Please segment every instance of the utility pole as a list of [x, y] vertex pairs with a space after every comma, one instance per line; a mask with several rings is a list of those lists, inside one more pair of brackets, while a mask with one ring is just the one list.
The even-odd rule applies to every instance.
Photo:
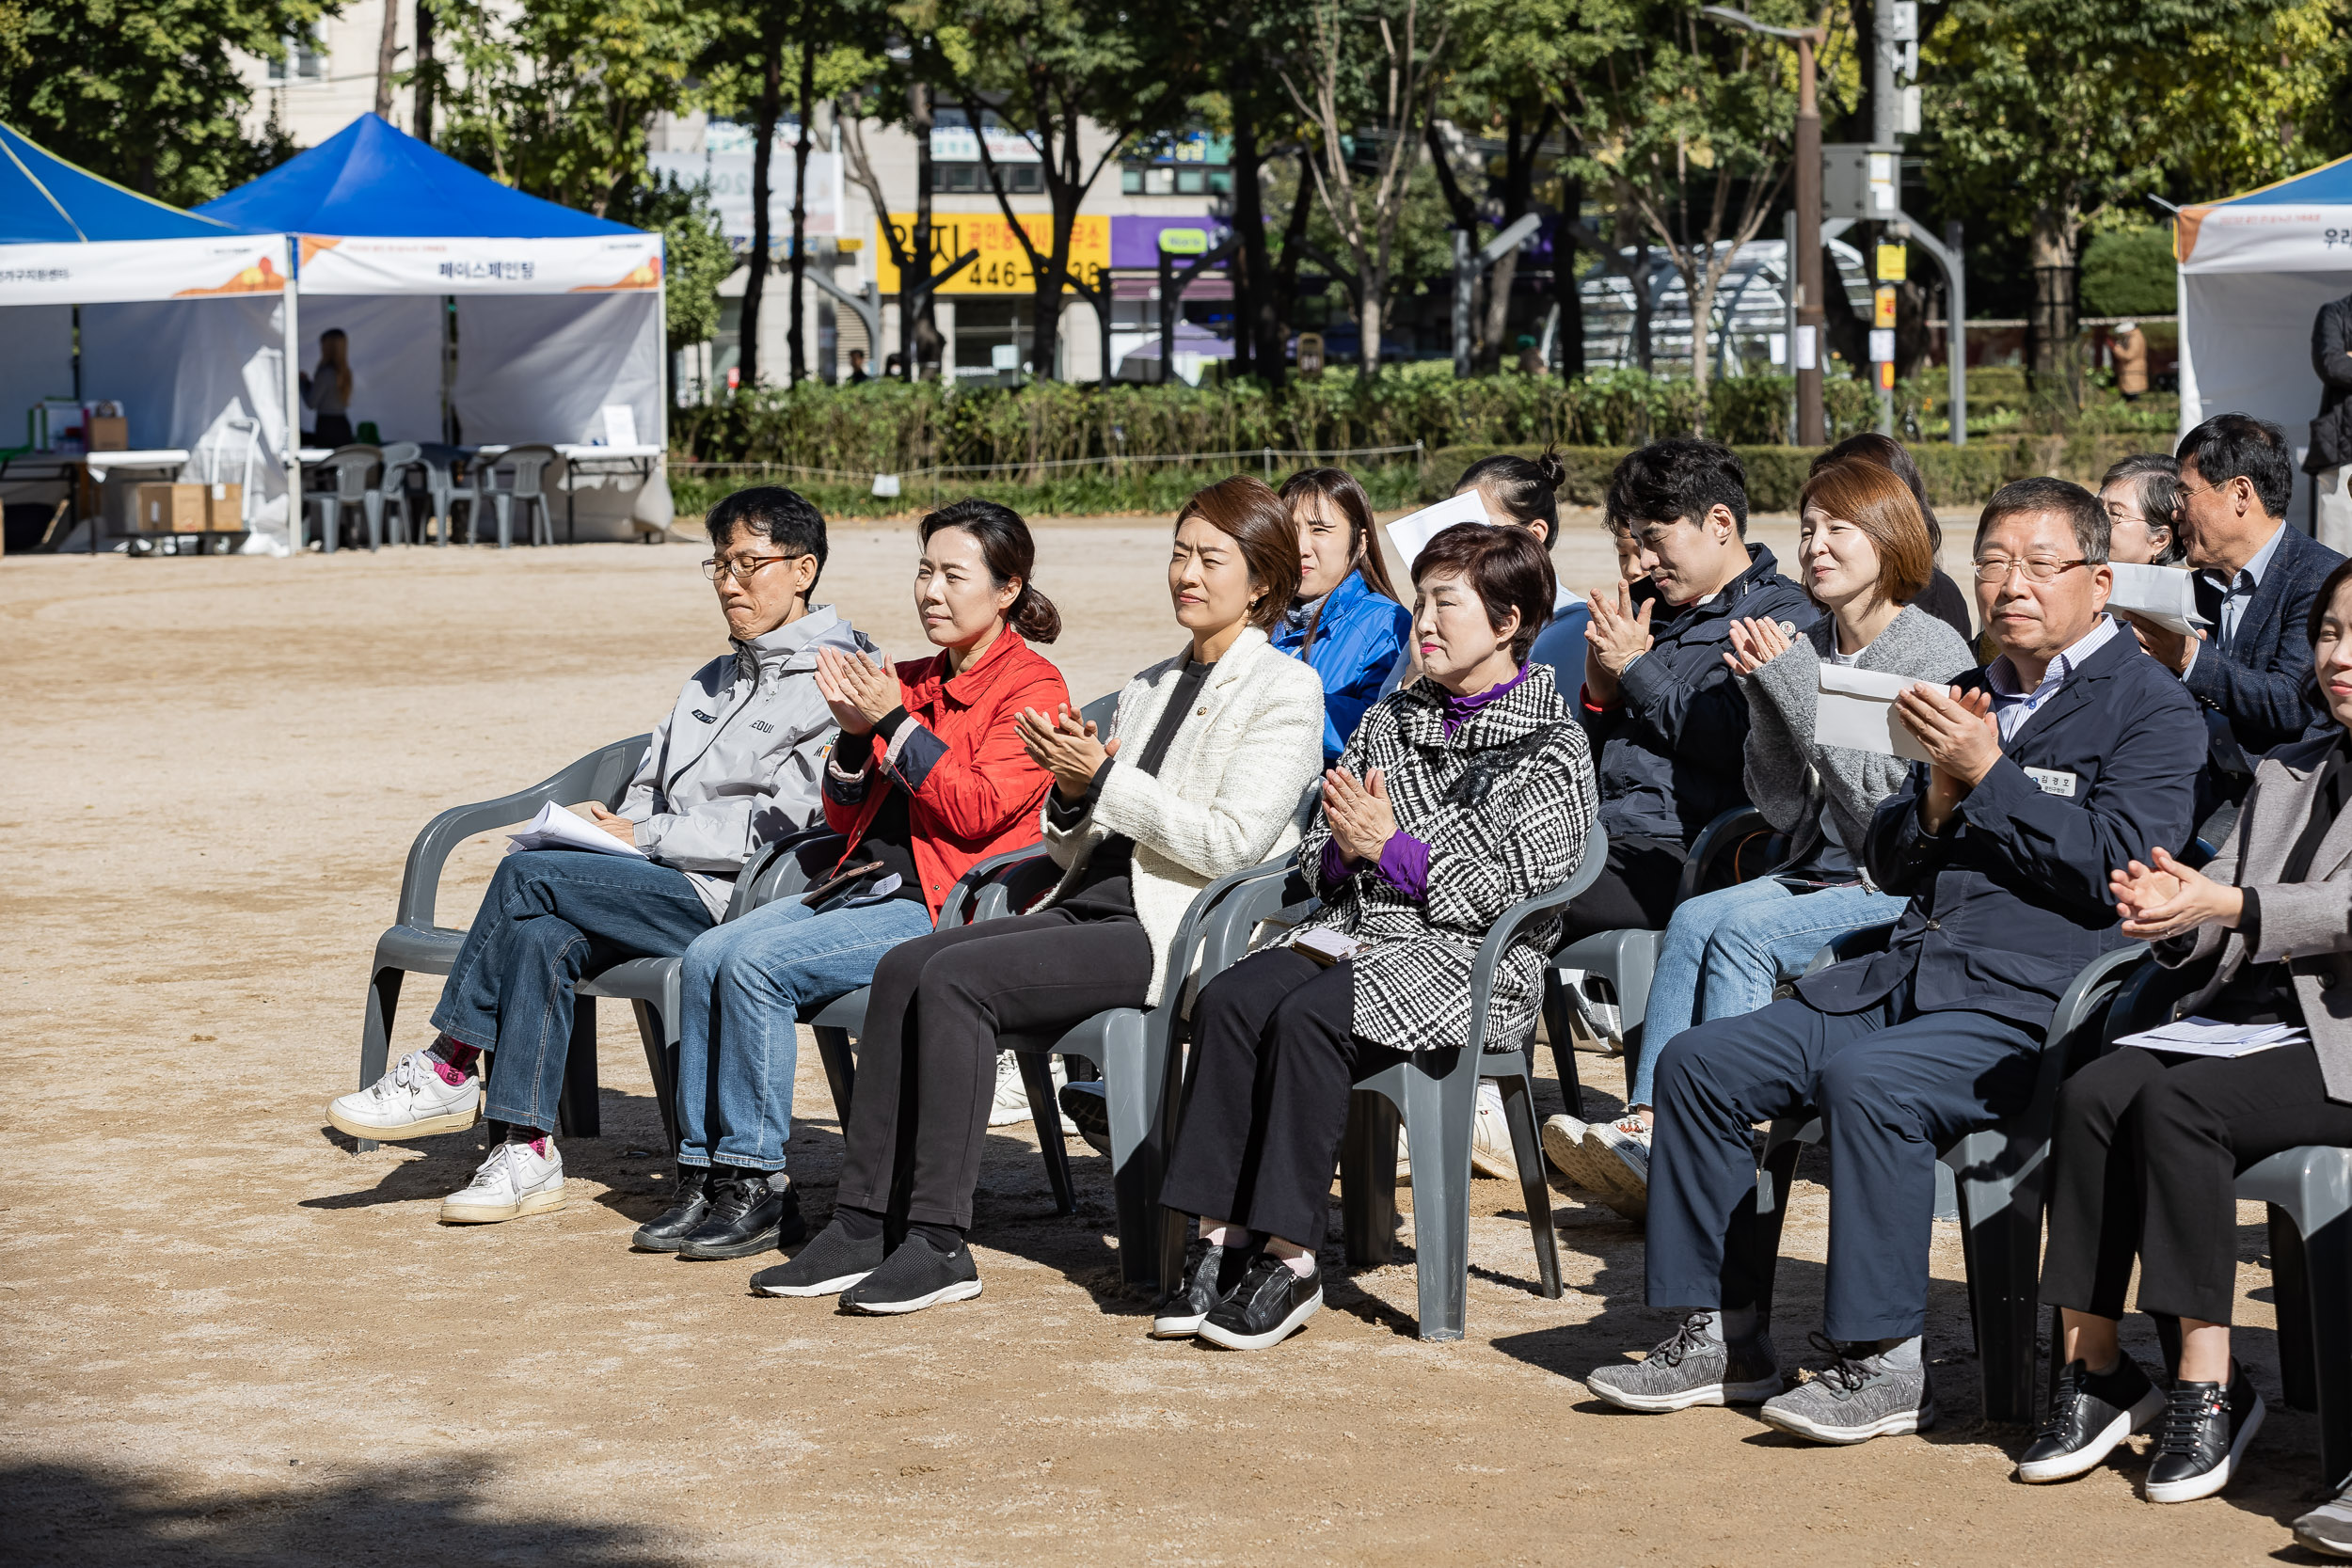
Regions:
[[1825, 40], [1825, 28], [1790, 29], [1768, 25], [1726, 6], [1702, 6], [1702, 14], [1725, 24], [1793, 42], [1799, 52], [1799, 101], [1794, 133], [1796, 233], [1796, 334], [1791, 348], [1797, 381], [1797, 443], [1805, 446], [1823, 446], [1827, 440], [1821, 377], [1822, 346], [1825, 323], [1820, 232], [1822, 214], [1822, 146], [1817, 90], [1817, 53]]

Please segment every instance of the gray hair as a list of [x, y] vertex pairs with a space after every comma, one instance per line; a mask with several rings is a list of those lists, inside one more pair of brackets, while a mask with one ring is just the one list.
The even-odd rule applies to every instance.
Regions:
[[1997, 523], [2012, 515], [2056, 513], [2070, 523], [2081, 559], [2092, 563], [2105, 563], [2109, 560], [2110, 520], [2104, 507], [2090, 492], [2074, 483], [2051, 477], [2041, 476], [2016, 480], [2001, 487], [1983, 509], [1972, 546], [1972, 553], [1981, 550], [1985, 534]]

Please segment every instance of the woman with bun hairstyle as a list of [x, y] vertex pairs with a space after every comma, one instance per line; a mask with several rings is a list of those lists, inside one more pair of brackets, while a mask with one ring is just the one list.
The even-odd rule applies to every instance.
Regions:
[[840, 729], [821, 784], [825, 824], [848, 839], [839, 856], [809, 868], [818, 902], [789, 896], [709, 930], [687, 948], [681, 980], [678, 1182], [673, 1207], [634, 1234], [636, 1247], [695, 1259], [739, 1258], [804, 1239], [796, 1192], [784, 1180], [801, 1011], [870, 984], [885, 953], [930, 931], [946, 894], [977, 861], [1035, 842], [1035, 816], [1052, 781], [1027, 754], [1013, 720], [1024, 709], [1057, 710], [1069, 698], [1059, 671], [1030, 644], [1055, 641], [1061, 626], [1055, 606], [1031, 585], [1035, 544], [1020, 515], [995, 502], [964, 499], [923, 518], [914, 602], [937, 654], [886, 670], [867, 657], [820, 650], [815, 680]]
[[[1260, 480], [1238, 475], [1195, 493], [1177, 515], [1167, 583], [1186, 646], [1135, 676], [1121, 692], [1107, 736], [1066, 705], [1025, 707], [1014, 721], [1029, 760], [1052, 775], [1040, 829], [1060, 880], [1031, 912], [942, 930], [895, 947], [876, 969], [845, 1133], [847, 1148], [831, 1225], [788, 1262], [754, 1276], [755, 1291], [784, 1297], [838, 1296], [846, 1311], [898, 1315], [982, 1293], [967, 1242], [1002, 1033], [1057, 1033], [1107, 1008], [1147, 1006], [1183, 994], [1195, 956], [1173, 945], [1192, 899], [1215, 879], [1259, 864], [1298, 842], [1302, 799], [1320, 770], [1323, 686], [1312, 670], [1273, 649], [1267, 636], [1297, 594], [1301, 556], [1291, 510]], [[903, 1218], [904, 1237], [891, 1247], [884, 1222]]]
[[[1452, 496], [1476, 491], [1490, 525], [1521, 527], [1535, 535], [1548, 553], [1556, 546], [1560, 533], [1556, 495], [1566, 475], [1554, 445], [1549, 445], [1534, 460], [1502, 453], [1473, 462], [1459, 478]], [[1558, 690], [1573, 693], [1581, 682], [1589, 612], [1584, 600], [1555, 575], [1549, 620], [1538, 632], [1529, 657], [1551, 669]], [[1398, 658], [1383, 693], [1408, 684], [1417, 675], [1410, 646]]]
[[1323, 749], [1326, 767], [1336, 761], [1363, 713], [1379, 695], [1407, 640], [1412, 614], [1400, 602], [1375, 543], [1371, 504], [1358, 481], [1343, 469], [1326, 467], [1304, 470], [1288, 479], [1279, 493], [1297, 525], [1302, 571], [1299, 591], [1271, 635], [1274, 648], [1308, 662], [1323, 681], [1326, 717]]

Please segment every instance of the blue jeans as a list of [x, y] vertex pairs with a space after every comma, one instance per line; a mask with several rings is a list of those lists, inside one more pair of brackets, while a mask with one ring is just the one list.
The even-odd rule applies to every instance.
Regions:
[[795, 897], [774, 902], [704, 933], [687, 951], [682, 974], [677, 1105], [681, 1164], [782, 1170], [789, 1135], [801, 1012], [870, 984], [882, 956], [903, 942], [931, 933], [932, 923], [923, 903], [899, 898], [813, 910]]
[[1798, 977], [1822, 946], [1848, 931], [1898, 919], [1907, 901], [1857, 884], [1798, 895], [1768, 876], [1689, 899], [1677, 907], [1664, 932], [1645, 1009], [1642, 1042], [1633, 1066], [1627, 1104], [1650, 1106], [1655, 1066], [1663, 1046], [1693, 1024], [1747, 1014], [1767, 1006], [1778, 983]]
[[431, 1022], [454, 1040], [495, 1054], [485, 1112], [492, 1119], [554, 1132], [574, 1018], [573, 984], [583, 974], [632, 958], [678, 956], [713, 922], [685, 873], [635, 858], [574, 849], [513, 853], [501, 861], [451, 971]]

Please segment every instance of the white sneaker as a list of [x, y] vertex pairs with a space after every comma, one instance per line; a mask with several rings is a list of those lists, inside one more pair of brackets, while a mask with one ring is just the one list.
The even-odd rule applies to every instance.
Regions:
[[1622, 1214], [1638, 1221], [1645, 1219], [1652, 1130], [1636, 1116], [1629, 1114], [1613, 1121], [1589, 1125], [1582, 1141], [1596, 1175], [1604, 1185], [1601, 1192], [1604, 1201]]
[[448, 1083], [443, 1070], [454, 1070], [431, 1048], [407, 1053], [377, 1083], [330, 1101], [326, 1115], [334, 1127], [356, 1137], [380, 1141], [399, 1141], [471, 1129], [478, 1119], [483, 1101], [483, 1085], [477, 1073], [464, 1070], [455, 1084]]
[[560, 1209], [564, 1206], [563, 1164], [552, 1136], [543, 1138], [544, 1154], [530, 1143], [501, 1143], [493, 1148], [468, 1187], [443, 1199], [439, 1219], [448, 1224], [488, 1224]]
[[[992, 1128], [1033, 1124], [1033, 1116], [1016, 1052], [999, 1052], [995, 1090], [987, 1124]], [[1050, 1071], [1057, 1094], [1067, 1082], [1067, 1070], [1059, 1056], [1052, 1058]], [[1079, 1136], [1078, 1126], [1065, 1115], [1059, 1117], [1063, 1136]]]
[[1480, 1082], [1472, 1133], [1471, 1161], [1475, 1174], [1497, 1179], [1516, 1179], [1518, 1168], [1499, 1086], [1490, 1081]]
[[1608, 1201], [1615, 1195], [1606, 1170], [1594, 1156], [1588, 1124], [1566, 1115], [1556, 1115], [1547, 1119], [1540, 1130], [1544, 1154], [1570, 1187]]

